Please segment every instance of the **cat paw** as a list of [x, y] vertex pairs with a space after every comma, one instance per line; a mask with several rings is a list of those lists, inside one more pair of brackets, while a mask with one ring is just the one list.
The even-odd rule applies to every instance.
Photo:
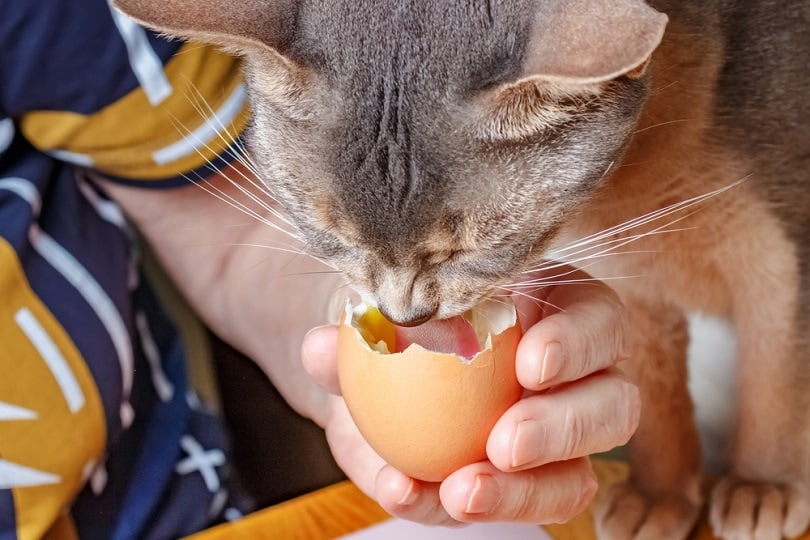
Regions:
[[597, 508], [595, 519], [596, 523], [597, 537], [601, 540], [677, 540], [687, 538], [696, 523], [701, 506], [698, 496], [691, 498], [679, 493], [670, 493], [653, 496], [644, 493], [630, 484], [621, 484], [611, 488]]
[[712, 493], [709, 517], [710, 523], [715, 535], [726, 540], [779, 540], [783, 538], [795, 538], [802, 534], [810, 524], [810, 499], [806, 493], [792, 487], [758, 482], [749, 482], [731, 478], [726, 478], [717, 483]]

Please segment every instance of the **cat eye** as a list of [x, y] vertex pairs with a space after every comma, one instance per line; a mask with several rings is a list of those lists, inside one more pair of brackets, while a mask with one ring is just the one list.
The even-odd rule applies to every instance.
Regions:
[[450, 250], [444, 251], [434, 252], [430, 254], [426, 257], [426, 263], [432, 266], [438, 265], [452, 260], [457, 258], [462, 255], [465, 250], [457, 249], [455, 250]]
[[485, 115], [483, 124], [480, 130], [480, 138], [489, 142], [526, 140], [543, 134], [554, 133], [587, 109], [592, 101], [598, 94], [596, 87], [590, 88], [582, 87], [580, 92], [572, 93], [550, 84], [542, 84], [529, 80], [518, 84], [507, 85], [492, 91], [485, 99], [489, 109]]
[[545, 104], [535, 97], [517, 94], [502, 100], [497, 104], [497, 108], [487, 116], [482, 135], [485, 140], [493, 141], [514, 140], [523, 140], [537, 135], [562, 122], [570, 116], [552, 105]]

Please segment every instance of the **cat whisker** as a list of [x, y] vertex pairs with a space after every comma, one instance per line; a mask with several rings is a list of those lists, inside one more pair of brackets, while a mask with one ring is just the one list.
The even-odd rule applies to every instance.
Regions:
[[511, 284], [510, 287], [519, 289], [524, 288], [531, 289], [535, 289], [549, 286], [593, 283], [632, 279], [636, 279], [643, 276], [639, 275], [635, 275], [615, 276], [603, 278], [586, 278], [563, 280], [559, 280], [551, 278], [547, 279], [541, 279]]
[[[694, 229], [694, 227], [673, 227], [678, 223], [690, 217], [699, 210], [696, 206], [744, 182], [746, 177], [730, 184], [704, 194], [683, 200], [588, 236], [567, 246], [548, 252], [549, 260], [521, 274], [527, 274], [540, 272], [547, 273], [556, 269], [564, 269], [556, 275], [544, 275], [540, 277], [510, 284], [511, 288], [535, 288], [561, 284], [573, 284], [594, 281], [603, 281], [635, 279], [643, 276], [626, 276], [604, 277], [599, 280], [593, 278], [563, 279], [580, 269], [585, 271], [590, 266], [607, 257], [654, 252], [649, 250], [620, 251], [624, 246], [650, 236], [676, 233]], [[682, 212], [684, 213], [650, 230], [618, 238], [612, 236], [621, 234]]]
[[333, 269], [331, 264], [309, 252], [302, 245], [302, 243], [298, 237], [262, 215], [214, 187], [201, 180], [195, 184], [223, 202], [242, 212], [254, 220], [258, 221], [276, 230], [283, 232], [297, 242], [293, 244], [271, 246], [266, 244], [244, 243], [236, 243], [228, 244], [233, 246], [254, 247], [272, 249], [293, 254], [307, 256]]
[[496, 302], [502, 305], [508, 305], [511, 303], [506, 300], [507, 296], [508, 295], [494, 293], [496, 294], [491, 294], [484, 297], [489, 300]]
[[678, 211], [681, 207], [681, 203], [677, 203], [663, 209], [657, 210], [593, 234], [574, 242], [563, 248], [558, 248], [555, 252], [560, 254], [592, 245], [596, 242], [600, 242], [606, 239], [615, 240], [611, 237], [644, 225], [670, 214]]
[[662, 122], [641, 128], [633, 132], [634, 135], [647, 131], [651, 129], [679, 123], [681, 123], [693, 121], [693, 119], [687, 118], [682, 119], [676, 119]]
[[[563, 255], [556, 251], [552, 251], [548, 253], [549, 260], [536, 267], [523, 272], [524, 274], [547, 270], [568, 265], [576, 265], [580, 262], [609, 257], [656, 252], [658, 250], [642, 250], [616, 251], [627, 244], [645, 237], [681, 232], [695, 229], [691, 227], [681, 227], [683, 228], [654, 230], [625, 237], [613, 239], [583, 248], [579, 251]], [[606, 248], [601, 251], [593, 252], [601, 248]], [[674, 221], [664, 227], [678, 222]], [[684, 219], [689, 216], [685, 216], [679, 219]]]
[[[260, 208], [272, 215], [276, 219], [282, 222], [293, 230], [284, 230], [290, 235], [294, 235], [295, 227], [281, 212], [272, 205], [263, 200], [251, 190], [244, 186], [242, 182], [239, 182], [219, 171], [220, 176], [224, 177], [243, 194], [251, 200], [260, 206]], [[249, 184], [254, 185], [252, 178], [242, 172], [238, 169], [230, 169], [236, 170], [237, 174]]]
[[[695, 229], [691, 228], [665, 229], [671, 225], [689, 217], [690, 213], [650, 231], [619, 239], [619, 242], [610, 242], [604, 244], [616, 244], [595, 253], [587, 253], [583, 256], [573, 258], [569, 257], [550, 261], [550, 264], [545, 265], [541, 264], [535, 271], [546, 271], [557, 268], [569, 266], [574, 266], [579, 269], [586, 271], [591, 266], [596, 264], [601, 259], [618, 256], [628, 256], [633, 254], [654, 253], [659, 250], [640, 250], [618, 251], [623, 247], [631, 243], [650, 236], [680, 232]], [[580, 264], [587, 261], [590, 264]], [[612, 279], [605, 277], [604, 280]]]
[[277, 245], [243, 242], [242, 242], [225, 243], [224, 245], [239, 247], [251, 247], [270, 250], [311, 257], [323, 263], [323, 261], [303, 249], [298, 249], [293, 245]]
[[[220, 200], [241, 211], [252, 218], [295, 239], [300, 240], [295, 233], [293, 225], [276, 209], [253, 193], [243, 185], [226, 175], [215, 165], [209, 162], [207, 168], [226, 179], [247, 197], [269, 213], [275, 218], [292, 228], [293, 230], [282, 227], [277, 223], [266, 218], [259, 213], [242, 202], [237, 200], [231, 195], [214, 186], [199, 174], [195, 172], [198, 181], [188, 178], [190, 182], [216, 197]], [[256, 187], [265, 193], [264, 189], [257, 185], [255, 181], [237, 169], [232, 169], [237, 171], [248, 183]], [[176, 126], [188, 136], [192, 136], [194, 134], [175, 118]], [[207, 143], [201, 142], [201, 146], [209, 148]]]
[[548, 253], [549, 259], [537, 266], [523, 272], [525, 274], [540, 272], [545, 272], [559, 268], [572, 266], [585, 270], [589, 265], [579, 264], [586, 261], [595, 261], [590, 264], [594, 264], [597, 260], [609, 257], [622, 256], [657, 252], [657, 250], [634, 250], [618, 251], [621, 247], [645, 237], [681, 232], [695, 229], [691, 227], [685, 227], [673, 229], [667, 228], [681, 220], [686, 219], [691, 213], [649, 231], [620, 238], [616, 238], [583, 248], [578, 251], [568, 254], [563, 254], [558, 251], [552, 251]]
[[680, 84], [680, 81], [672, 81], [660, 86], [656, 86], [651, 89], [650, 92], [651, 95], [659, 95], [665, 91]]
[[[551, 261], [556, 263], [556, 264], [545, 267], [540, 270], [535, 270], [535, 272], [541, 271], [545, 274], [534, 279], [529, 279], [519, 282], [515, 282], [509, 286], [520, 286], [537, 288], [539, 286], [551, 285], [557, 283], [568, 283], [594, 281], [604, 281], [600, 279], [589, 277], [564, 280], [563, 278], [576, 273], [582, 270], [586, 270], [588, 265], [578, 266], [574, 266], [568, 263], [563, 262]], [[563, 271], [556, 274], [548, 275], [544, 273], [555, 269], [563, 269]]]
[[616, 163], [615, 160], [611, 160], [605, 168], [599, 180], [603, 180], [608, 174], [612, 169]]
[[643, 226], [678, 212], [700, 204], [725, 192], [736, 187], [746, 181], [749, 177], [744, 177], [736, 181], [706, 193], [680, 201], [656, 210], [585, 237], [566, 246], [555, 250], [556, 254], [562, 256], [567, 252], [580, 249], [584, 247], [636, 228]]
[[239, 247], [249, 247], [263, 249], [291, 254], [310, 258], [323, 265], [329, 268], [329, 270], [300, 272], [302, 274], [342, 274], [342, 272], [326, 261], [318, 257], [304, 249], [291, 244], [287, 245], [276, 245], [242, 242], [225, 243], [224, 245]]
[[324, 270], [322, 271], [311, 271], [299, 272], [288, 274], [278, 274], [281, 276], [298, 276], [321, 275], [330, 275], [343, 274], [338, 270]]
[[[196, 99], [189, 98], [192, 105], [201, 117], [217, 122], [218, 128], [217, 133], [221, 140], [227, 144], [227, 153], [233, 158], [243, 164], [253, 177], [246, 175], [237, 169], [238, 173], [246, 183], [254, 188], [275, 204], [276, 201], [265, 185], [259, 180], [260, 176], [258, 169], [237, 134], [230, 132], [197, 89], [189, 83], [190, 90], [196, 95]], [[240, 182], [236, 182], [229, 178], [234, 186], [238, 188], [241, 192], [279, 220], [294, 228], [287, 218], [278, 211], [276, 207], [261, 198]], [[186, 136], [193, 135], [191, 131], [175, 118], [175, 122], [178, 128], [185, 132]], [[222, 173], [214, 164], [209, 162], [209, 167], [213, 172]], [[203, 146], [210, 150], [210, 146], [203, 141], [198, 141]]]
[[242, 202], [237, 200], [231, 195], [225, 192], [213, 185], [200, 175], [196, 173], [197, 181], [187, 177], [191, 183], [223, 202], [238, 210], [251, 218], [296, 240], [298, 240], [297, 236], [292, 232], [266, 217]]
[[519, 296], [527, 299], [539, 307], [544, 308], [549, 307], [561, 312], [565, 312], [565, 309], [547, 300], [517, 289], [501, 286], [500, 289], [508, 292], [510, 296]]
[[222, 141], [226, 143], [228, 150], [228, 154], [237, 159], [253, 174], [258, 178], [260, 177], [258, 168], [253, 161], [247, 149], [238, 134], [232, 131], [225, 125], [220, 120], [216, 113], [199, 90], [191, 81], [187, 79], [187, 83], [188, 87], [194, 95], [193, 99], [187, 93], [187, 97], [194, 108], [202, 118], [211, 119], [217, 122], [218, 126], [217, 134]]

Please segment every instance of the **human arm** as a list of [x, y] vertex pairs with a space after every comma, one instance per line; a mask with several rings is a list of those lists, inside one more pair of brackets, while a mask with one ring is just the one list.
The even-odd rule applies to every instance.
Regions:
[[[325, 403], [326, 395], [300, 367], [299, 346], [307, 330], [326, 321], [327, 305], [332, 293], [343, 284], [341, 278], [327, 267], [310, 257], [295, 252], [301, 248], [292, 238], [248, 215], [222, 199], [231, 199], [256, 208], [256, 204], [246, 198], [241, 190], [251, 187], [247, 170], [235, 161], [230, 168], [209, 176], [201, 183], [170, 189], [144, 189], [101, 180], [103, 189], [119, 204], [151, 247], [168, 275], [205, 323], [223, 339], [254, 360], [265, 372], [286, 399], [300, 414], [318, 420]], [[253, 188], [254, 195], [266, 197]]]

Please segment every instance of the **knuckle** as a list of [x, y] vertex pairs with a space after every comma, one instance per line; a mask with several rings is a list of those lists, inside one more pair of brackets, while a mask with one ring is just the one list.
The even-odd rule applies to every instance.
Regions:
[[622, 439], [619, 444], [625, 444], [632, 437], [639, 425], [642, 404], [640, 391], [637, 386], [627, 379], [621, 378], [619, 382], [620, 396], [617, 404], [620, 411], [624, 412], [624, 421], [619, 424], [619, 432], [616, 434]]
[[515, 516], [517, 520], [524, 521], [536, 521], [548, 511], [544, 508], [538, 508], [538, 502], [545, 500], [540, 496], [536, 496], [531, 489], [517, 498], [515, 509]]
[[584, 511], [588, 507], [595, 497], [598, 491], [599, 486], [598, 481], [593, 471], [589, 469], [588, 474], [583, 477], [581, 488], [579, 492], [579, 501], [572, 509], [572, 517]]
[[580, 416], [572, 407], [567, 407], [565, 411], [562, 430], [564, 441], [561, 455], [557, 458], [563, 460], [578, 457], [581, 452], [587, 437], [587, 430], [581, 414]]
[[576, 345], [577, 350], [571, 351], [582, 358], [582, 376], [614, 366], [622, 360], [622, 332], [623, 326], [622, 317], [617, 315], [614, 309], [602, 309], [582, 315], [571, 333], [579, 336]]
[[624, 323], [624, 309], [620, 304], [616, 304], [605, 313], [601, 314], [600, 318], [601, 324], [599, 328], [599, 332], [595, 342], [600, 358], [600, 368], [604, 368], [616, 365], [622, 358], [622, 347]]
[[566, 522], [585, 511], [593, 500], [598, 490], [598, 482], [596, 477], [592, 470], [588, 469], [587, 473], [580, 476], [577, 482], [572, 483], [572, 496], [566, 501], [564, 497], [560, 499], [561, 504], [552, 520], [558, 523]]

